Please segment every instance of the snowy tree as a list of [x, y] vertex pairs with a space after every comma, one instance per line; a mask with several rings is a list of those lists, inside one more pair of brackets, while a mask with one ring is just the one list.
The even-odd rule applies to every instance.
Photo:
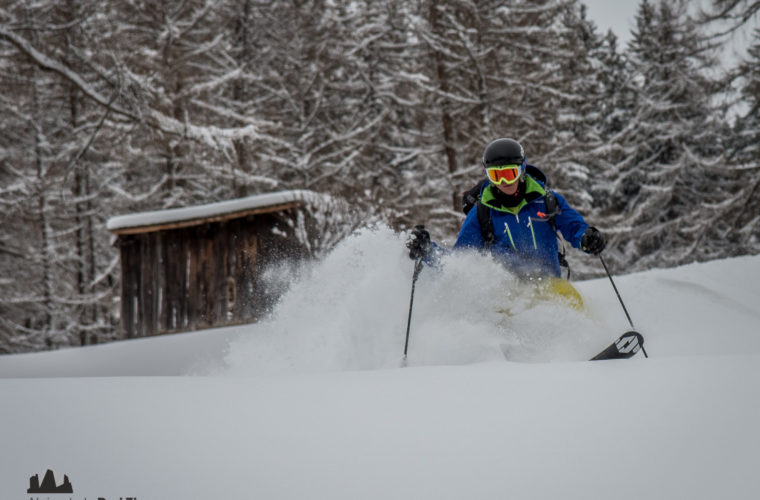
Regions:
[[736, 184], [736, 189], [730, 203], [716, 214], [715, 222], [726, 221], [720, 226], [726, 228], [722, 235], [731, 245], [725, 252], [716, 252], [715, 257], [728, 254], [733, 255], [754, 254], [760, 252], [760, 30], [755, 30], [754, 42], [748, 52], [748, 58], [736, 69], [736, 74], [740, 75], [741, 87], [741, 96], [740, 103], [745, 111], [736, 118], [728, 163], [731, 168], [730, 174]]
[[290, 188], [307, 188], [342, 194], [349, 192], [354, 178], [349, 173], [360, 160], [366, 169], [366, 158], [360, 158], [360, 146], [380, 124], [383, 110], [365, 105], [368, 92], [366, 76], [360, 69], [357, 51], [347, 51], [346, 42], [357, 27], [357, 18], [363, 11], [323, 1], [302, 2], [288, 1], [252, 3], [246, 29], [239, 28], [236, 44], [246, 40], [247, 48], [237, 50], [241, 77], [236, 85], [238, 96], [230, 100], [239, 116], [257, 117], [264, 122], [270, 141], [258, 141], [255, 148], [249, 146], [254, 175], [262, 181], [253, 189]]
[[554, 122], [554, 133], [551, 139], [552, 150], [546, 155], [545, 168], [551, 172], [552, 186], [560, 189], [573, 206], [584, 212], [588, 212], [594, 202], [590, 190], [603, 165], [600, 155], [604, 150], [605, 143], [603, 115], [611, 103], [604, 100], [607, 68], [604, 64], [604, 40], [597, 34], [595, 25], [586, 16], [585, 6], [573, 3], [567, 7], [563, 17], [564, 30], [560, 32], [560, 44], [557, 48], [557, 57], [563, 59], [556, 70], [561, 79], [557, 84], [556, 116]]
[[[605, 231], [603, 212], [595, 211], [603, 205], [609, 190], [604, 174], [609, 165], [611, 146], [610, 142], [612, 123], [620, 95], [620, 81], [626, 77], [623, 60], [617, 49], [617, 39], [610, 31], [605, 38], [599, 35], [593, 22], [587, 18], [585, 5], [575, 2], [568, 4], [563, 14], [556, 55], [559, 61], [556, 70], [555, 94], [552, 98], [553, 108], [553, 134], [549, 136], [550, 151], [542, 157], [541, 167], [549, 174], [550, 186], [563, 194], [574, 208], [578, 209], [590, 223]], [[569, 259], [575, 277], [599, 274], [599, 263], [589, 259], [574, 258], [570, 252]]]
[[[614, 35], [599, 36], [579, 0], [397, 0], [337, 2], [330, 0], [190, 0], [181, 2], [132, 0], [64, 0], [60, 2], [11, 0], [0, 11], [0, 207], [0, 350], [23, 350], [104, 340], [115, 335], [118, 258], [103, 224], [113, 214], [190, 205], [282, 189], [305, 188], [335, 195], [347, 201], [319, 205], [325, 238], [312, 242], [321, 249], [361, 221], [384, 220], [400, 229], [426, 222], [439, 240], [452, 240], [461, 222], [459, 194], [483, 177], [480, 156], [488, 141], [511, 136], [524, 144], [530, 162], [545, 170], [553, 185], [611, 237], [610, 258], [632, 269], [757, 251], [757, 202], [757, 47], [730, 77], [741, 90], [741, 111], [731, 123], [714, 104], [723, 88], [704, 75], [711, 56], [707, 39], [686, 14], [686, 2], [642, 1], [631, 51], [620, 53]], [[714, 0], [713, 16], [745, 19], [757, 13], [756, 1]], [[340, 230], [328, 212], [351, 209]]]
[[718, 21], [722, 23], [728, 20], [728, 30], [732, 31], [747, 23], [758, 16], [760, 12], [760, 1], [756, 0], [712, 0], [710, 7], [703, 10], [702, 17], [704, 21]]
[[[59, 179], [53, 168], [45, 123], [42, 118], [43, 112], [41, 92], [43, 75], [35, 66], [27, 66], [25, 72], [17, 73], [4, 85], [5, 89], [12, 88], [15, 92], [2, 95], [14, 95], [14, 100], [2, 99], [3, 113], [11, 119], [4, 121], [3, 146], [4, 183], [1, 193], [3, 207], [2, 236], [5, 249], [2, 261], [3, 268], [2, 301], [6, 311], [2, 316], [4, 340], [3, 350], [13, 351], [57, 342], [58, 327], [55, 303], [57, 274], [53, 261], [57, 253], [53, 233], [54, 219], [58, 208], [51, 188]], [[19, 70], [23, 66], [20, 61], [14, 67]], [[19, 91], [26, 88], [26, 96]]]
[[206, 177], [219, 162], [230, 142], [213, 133], [220, 128], [217, 116], [207, 103], [227, 74], [222, 55], [222, 36], [215, 27], [216, 2], [198, 0], [180, 3], [128, 1], [108, 3], [108, 20], [117, 28], [108, 33], [108, 43], [116, 52], [116, 64], [120, 65], [126, 93], [132, 99], [139, 118], [126, 123], [122, 140], [115, 145], [124, 163], [123, 168], [125, 177], [121, 183], [125, 205], [139, 203], [142, 208], [166, 208], [201, 202], [215, 201], [224, 195], [218, 191], [223, 185], [207, 182]]
[[[7, 21], [0, 29], [6, 42], [5, 64], [14, 63], [14, 71], [8, 73], [0, 105], [8, 118], [3, 147], [7, 178], [6, 187], [0, 195], [10, 209], [3, 216], [23, 224], [3, 224], [13, 251], [6, 270], [9, 290], [1, 295], [15, 311], [3, 317], [8, 337], [5, 349], [13, 350], [42, 345], [52, 346], [95, 341], [110, 336], [113, 320], [110, 307], [113, 289], [108, 270], [111, 260], [103, 249], [107, 244], [107, 237], [101, 233], [103, 214], [97, 204], [104, 202], [93, 175], [93, 160], [99, 156], [97, 143], [108, 113], [103, 107], [89, 105], [80, 88], [70, 79], [60, 77], [62, 72], [93, 74], [87, 63], [87, 45], [91, 43], [93, 20], [97, 14], [96, 2], [72, 0], [56, 6], [15, 4], [6, 11]], [[44, 72], [57, 66], [40, 51], [52, 54], [61, 62], [57, 70]]]
[[604, 37], [598, 55], [601, 66], [595, 75], [600, 87], [601, 95], [597, 96], [598, 117], [602, 144], [592, 150], [591, 163], [598, 166], [590, 180], [591, 185], [589, 189], [591, 197], [592, 208], [600, 217], [604, 218], [609, 207], [608, 201], [613, 189], [605, 172], [612, 168], [614, 161], [624, 155], [619, 139], [619, 134], [625, 129], [632, 114], [637, 93], [625, 54], [620, 52], [617, 47], [618, 39], [610, 29]]
[[555, 51], [560, 29], [560, 17], [566, 2], [525, 0], [518, 2], [495, 1], [469, 2], [462, 1], [422, 2], [414, 20], [415, 36], [426, 45], [421, 71], [424, 77], [417, 80], [424, 107], [415, 111], [426, 126], [420, 138], [429, 142], [429, 154], [421, 159], [420, 168], [427, 172], [429, 181], [424, 191], [437, 194], [441, 208], [437, 216], [453, 236], [459, 224], [459, 194], [483, 176], [479, 158], [486, 144], [497, 137], [512, 137], [521, 141], [532, 158], [538, 159], [549, 150], [549, 139], [552, 134], [553, 98], [558, 93], [556, 71], [561, 62]]
[[510, 136], [520, 141], [525, 148], [529, 160], [539, 166], [551, 161], [551, 153], [554, 149], [558, 108], [567, 80], [561, 69], [571, 55], [563, 46], [562, 37], [567, 34], [567, 28], [564, 24], [564, 16], [573, 5], [572, 1], [527, 0], [518, 2], [504, 2], [497, 8], [488, 13], [492, 25], [483, 43], [488, 47], [494, 47], [488, 58], [490, 65], [486, 74], [489, 87], [492, 91], [489, 96], [489, 132], [495, 136]]
[[417, 190], [420, 209], [419, 222], [428, 222], [450, 237], [459, 225], [458, 214], [460, 210], [459, 193], [466, 188], [462, 175], [482, 148], [482, 121], [485, 111], [485, 70], [484, 63], [485, 49], [482, 43], [482, 31], [488, 28], [488, 21], [479, 9], [484, 3], [455, 1], [442, 2], [426, 1], [418, 2], [412, 19], [413, 37], [421, 42], [412, 59], [420, 64], [410, 73], [416, 76], [410, 81], [416, 87], [414, 107], [409, 110], [414, 116], [418, 147], [426, 152], [418, 156], [416, 167], [423, 175]]
[[610, 254], [628, 269], [640, 269], [658, 265], [673, 265], [700, 258], [704, 251], [698, 236], [708, 230], [701, 215], [703, 204], [718, 202], [722, 196], [721, 172], [714, 167], [720, 163], [720, 148], [715, 120], [718, 115], [711, 102], [715, 84], [701, 71], [711, 63], [709, 45], [687, 14], [685, 2], [658, 2], [654, 4], [643, 0], [637, 14], [637, 24], [630, 50], [630, 61], [633, 77], [634, 103], [630, 113], [625, 118], [626, 125], [615, 139], [620, 147], [609, 174], [613, 187], [607, 209], [617, 215], [609, 221], [615, 225]]
[[[411, 23], [413, 2], [390, 0], [385, 2], [355, 2], [340, 10], [340, 22], [345, 34], [338, 47], [344, 61], [349, 61], [357, 78], [353, 85], [359, 98], [346, 110], [355, 115], [356, 109], [365, 108], [370, 125], [351, 139], [357, 154], [346, 170], [353, 182], [340, 193], [370, 214], [375, 213], [401, 229], [421, 221], [420, 185], [424, 185], [424, 172], [417, 166], [427, 152], [420, 143], [421, 131], [424, 127], [413, 110], [421, 106], [420, 94], [415, 83], [420, 76], [418, 58], [421, 43], [413, 37]], [[438, 200], [432, 204], [438, 206]]]

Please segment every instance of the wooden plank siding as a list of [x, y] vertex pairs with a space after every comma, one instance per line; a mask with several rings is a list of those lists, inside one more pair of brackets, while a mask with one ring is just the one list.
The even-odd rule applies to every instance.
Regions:
[[283, 258], [304, 258], [307, 252], [288, 234], [289, 226], [283, 223], [284, 219], [294, 217], [295, 207], [284, 211], [273, 213], [249, 213], [237, 218], [218, 217], [204, 224], [178, 225], [142, 233], [131, 231], [118, 233], [122, 270], [122, 327], [124, 337], [129, 338], [251, 322], [261, 318], [276, 301], [261, 280], [262, 270]]

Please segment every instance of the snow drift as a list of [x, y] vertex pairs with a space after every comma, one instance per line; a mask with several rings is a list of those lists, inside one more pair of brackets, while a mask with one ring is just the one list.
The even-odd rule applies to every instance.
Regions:
[[[402, 237], [382, 228], [360, 231], [311, 267], [272, 274], [290, 285], [271, 317], [259, 324], [53, 352], [0, 357], [0, 397], [3, 401], [0, 465], [0, 498], [24, 498], [29, 477], [50, 468], [69, 477], [75, 489], [72, 497], [333, 499], [454, 498], [754, 498], [760, 487], [756, 474], [760, 410], [760, 338], [757, 334], [760, 257], [747, 257], [615, 277], [637, 328], [645, 335], [650, 359], [596, 362], [583, 361], [627, 329], [627, 323], [607, 279], [576, 283], [587, 304], [588, 313], [536, 299], [531, 287], [518, 284], [489, 259], [476, 255], [452, 255], [439, 270], [425, 269], [417, 286], [408, 368], [400, 369], [413, 263], [405, 256]], [[499, 345], [508, 343], [513, 362], [504, 362]]]

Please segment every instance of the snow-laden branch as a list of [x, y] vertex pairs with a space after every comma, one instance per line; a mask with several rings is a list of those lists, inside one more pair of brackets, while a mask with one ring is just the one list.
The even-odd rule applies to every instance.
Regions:
[[29, 41], [19, 36], [5, 27], [0, 25], [0, 37], [5, 38], [41, 67], [57, 73], [74, 84], [88, 97], [100, 105], [109, 109], [118, 114], [137, 120], [138, 116], [131, 112], [113, 103], [113, 99], [109, 99], [104, 96], [85, 81], [75, 72], [66, 66], [35, 49]]
[[[223, 149], [230, 146], [234, 140], [247, 137], [258, 138], [258, 127], [252, 124], [235, 128], [222, 128], [214, 126], [200, 126], [187, 122], [182, 122], [166, 115], [154, 109], [149, 109], [144, 114], [150, 125], [166, 133], [178, 135], [207, 145], [211, 147]], [[25, 54], [40, 67], [53, 71], [72, 83], [86, 96], [112, 112], [135, 121], [143, 121], [139, 115], [115, 103], [115, 98], [106, 97], [87, 82], [77, 73], [58, 61], [35, 49], [29, 41], [0, 25], [0, 37], [5, 38]]]

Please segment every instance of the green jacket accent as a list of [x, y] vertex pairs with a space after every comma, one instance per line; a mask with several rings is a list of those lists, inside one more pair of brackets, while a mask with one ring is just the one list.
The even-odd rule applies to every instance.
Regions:
[[[490, 184], [484, 189], [481, 195], [481, 203], [486, 206], [495, 210], [503, 212], [508, 212], [516, 216], [522, 208], [529, 203], [528, 198], [533, 199], [546, 195], [546, 190], [535, 180], [530, 176], [526, 174], [526, 189], [525, 196], [517, 206], [513, 207], [507, 207], [497, 206], [494, 204], [495, 196], [492, 191], [494, 189], [499, 189]], [[537, 196], [527, 196], [534, 193], [539, 195]]]

